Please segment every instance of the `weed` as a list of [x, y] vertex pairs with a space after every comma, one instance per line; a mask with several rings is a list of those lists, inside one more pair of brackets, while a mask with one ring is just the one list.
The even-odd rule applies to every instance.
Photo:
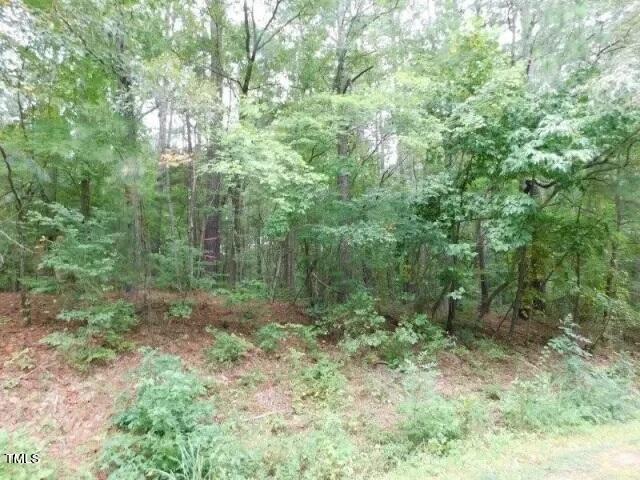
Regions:
[[102, 468], [109, 472], [109, 478], [113, 480], [125, 480], [133, 478], [214, 479], [244, 479], [251, 469], [251, 461], [223, 426], [204, 422], [213, 415], [211, 405], [200, 398], [205, 394], [205, 386], [194, 374], [185, 371], [179, 358], [146, 350], [139, 373], [139, 380], [134, 397], [129, 400], [129, 406], [117, 415], [114, 422], [120, 433], [107, 442], [101, 461]]
[[324, 357], [312, 365], [301, 370], [297, 381], [300, 398], [305, 399], [310, 398], [322, 402], [331, 402], [336, 400], [343, 391], [346, 385], [346, 379], [340, 371], [340, 366], [336, 363], [325, 357]]
[[245, 356], [248, 351], [253, 348], [252, 344], [240, 337], [232, 333], [228, 333], [213, 329], [207, 330], [214, 335], [214, 345], [207, 350], [207, 356], [212, 362], [221, 363], [231, 363], [236, 361]]
[[320, 427], [307, 434], [284, 437], [278, 442], [273, 442], [264, 454], [263, 465], [265, 475], [276, 480], [332, 480], [354, 478], [357, 451], [339, 421], [331, 417], [324, 422]]
[[435, 372], [421, 372], [415, 369], [406, 376], [404, 383], [407, 398], [400, 406], [400, 412], [403, 418], [400, 425], [400, 433], [411, 449], [420, 448], [426, 448], [430, 451], [440, 454], [444, 453], [450, 448], [450, 443], [462, 437], [465, 432], [465, 416], [462, 412], [457, 402], [446, 399], [436, 391], [435, 380]]
[[58, 319], [69, 322], [82, 323], [81, 327], [72, 332], [55, 332], [42, 339], [41, 342], [57, 349], [72, 365], [81, 370], [86, 370], [91, 364], [108, 362], [116, 358], [118, 353], [131, 349], [133, 345], [123, 337], [123, 334], [137, 323], [132, 305], [122, 301], [109, 304], [101, 304], [87, 309], [64, 311], [58, 315]]
[[169, 317], [174, 318], [185, 319], [189, 319], [192, 315], [194, 303], [190, 300], [178, 300], [171, 303], [168, 312]]
[[[54, 469], [43, 466], [42, 461], [41, 449], [34, 441], [21, 432], [17, 432], [9, 433], [0, 429], [0, 453], [2, 456], [0, 463], [0, 479], [11, 480], [47, 480], [57, 478]], [[19, 454], [25, 454], [25, 461], [28, 463], [10, 463], [5, 456], [12, 453]]]
[[586, 424], [598, 424], [629, 420], [637, 416], [640, 406], [640, 400], [633, 386], [632, 379], [625, 373], [627, 369], [615, 366], [607, 369], [592, 366], [580, 358], [571, 356], [560, 371], [540, 373], [531, 380], [517, 382], [504, 400], [503, 412], [508, 425], [512, 428], [545, 431], [561, 430]]
[[282, 339], [286, 337], [286, 333], [281, 325], [274, 323], [270, 323], [260, 328], [256, 334], [256, 339], [258, 347], [264, 351], [269, 353], [275, 351], [278, 347]]

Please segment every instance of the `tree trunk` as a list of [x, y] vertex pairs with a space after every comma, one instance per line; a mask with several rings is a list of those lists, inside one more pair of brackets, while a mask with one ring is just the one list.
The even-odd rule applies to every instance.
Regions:
[[517, 266], [518, 270], [517, 277], [517, 281], [515, 298], [513, 304], [513, 309], [509, 334], [512, 335], [515, 330], [515, 326], [521, 313], [523, 302], [524, 293], [526, 285], [527, 265], [527, 246], [522, 246], [517, 249]]
[[[221, 191], [223, 183], [221, 175], [215, 172], [208, 175], [207, 194], [209, 210], [204, 221], [203, 250], [203, 257], [205, 268], [211, 274], [219, 272], [220, 267], [222, 239], [221, 234], [222, 222], [221, 211], [223, 198]], [[222, 65], [222, 18], [220, 18], [224, 11], [221, 0], [213, 0], [209, 8], [213, 14], [210, 19], [211, 48], [210, 53], [210, 76], [214, 82], [218, 101], [222, 103], [223, 87], [223, 79], [221, 75]], [[207, 152], [207, 160], [214, 165], [217, 161], [219, 154], [219, 132], [222, 128], [222, 117], [216, 115], [211, 126], [211, 132]]]
[[229, 263], [229, 279], [231, 286], [236, 286], [240, 279], [241, 275], [241, 266], [239, 258], [241, 254], [241, 217], [242, 213], [241, 192], [241, 185], [239, 179], [234, 179], [234, 184], [231, 190], [231, 197], [233, 216], [232, 236]]
[[486, 257], [485, 236], [481, 220], [476, 220], [476, 252], [477, 266], [479, 274], [479, 279], [480, 301], [478, 307], [478, 321], [481, 321], [489, 311], [489, 288], [486, 270]]
[[80, 211], [86, 221], [90, 217], [91, 213], [91, 186], [89, 177], [85, 177], [81, 179], [80, 188]]
[[283, 273], [283, 283], [290, 294], [294, 292], [295, 288], [295, 237], [292, 231], [289, 231], [283, 243], [284, 268]]
[[208, 192], [212, 197], [210, 205], [211, 210], [207, 215], [204, 228], [203, 255], [206, 270], [211, 273], [217, 272], [221, 255], [221, 197], [220, 192], [222, 180], [219, 174], [215, 173], [210, 175], [208, 186]]

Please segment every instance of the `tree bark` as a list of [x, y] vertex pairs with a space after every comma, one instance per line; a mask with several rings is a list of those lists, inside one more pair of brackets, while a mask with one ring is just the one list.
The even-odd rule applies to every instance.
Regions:
[[85, 176], [80, 183], [80, 211], [86, 221], [91, 215], [91, 181], [89, 177]]
[[489, 311], [489, 286], [486, 271], [486, 257], [485, 236], [481, 220], [476, 220], [476, 256], [479, 279], [480, 301], [478, 307], [478, 319], [480, 322]]
[[515, 297], [513, 304], [513, 309], [509, 334], [512, 335], [515, 330], [515, 326], [521, 313], [521, 311], [523, 304], [523, 299], [526, 286], [527, 264], [527, 246], [522, 246], [517, 249], [517, 267], [518, 271], [517, 276], [517, 281]]

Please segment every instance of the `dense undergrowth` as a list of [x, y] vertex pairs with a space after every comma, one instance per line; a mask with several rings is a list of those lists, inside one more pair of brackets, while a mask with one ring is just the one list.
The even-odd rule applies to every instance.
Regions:
[[[392, 428], [382, 429], [371, 421], [354, 422], [349, 412], [357, 406], [347, 394], [349, 381], [344, 372], [346, 362], [366, 362], [371, 353], [389, 361], [386, 342], [397, 335], [390, 329], [378, 334], [384, 341], [378, 344], [369, 341], [376, 332], [366, 318], [375, 312], [364, 308], [349, 326], [350, 340], [363, 341], [367, 355], [354, 359], [357, 352], [341, 341], [342, 351], [325, 352], [313, 338], [299, 349], [281, 343], [301, 327], [267, 325], [257, 330], [252, 341], [227, 332], [213, 331], [214, 341], [206, 355], [218, 366], [239, 362], [248, 351], [259, 349], [258, 355], [277, 355], [287, 366], [291, 389], [300, 408], [306, 412], [310, 423], [301, 431], [294, 430], [281, 415], [265, 419], [263, 430], [251, 428], [238, 417], [232, 416], [220, 421], [215, 413], [221, 395], [217, 387], [183, 365], [179, 358], [148, 350], [144, 354], [135, 393], [127, 399], [114, 420], [115, 433], [106, 444], [100, 465], [111, 479], [155, 478], [182, 479], [321, 479], [374, 478], [426, 459], [460, 455], [465, 445], [496, 436], [554, 432], [565, 433], [593, 425], [629, 421], [639, 416], [640, 398], [636, 390], [633, 364], [625, 357], [607, 366], [593, 365], [573, 324], [564, 322], [562, 334], [552, 340], [544, 350], [531, 377], [515, 381], [507, 391], [475, 393], [452, 397], [439, 393], [437, 384], [438, 368], [424, 359], [435, 359], [442, 349], [457, 349], [462, 355], [466, 350], [421, 316], [399, 325], [417, 337], [411, 354], [388, 364], [397, 367], [402, 383], [402, 399], [397, 405], [398, 420]], [[507, 354], [487, 339], [477, 340], [476, 348], [500, 359]], [[244, 385], [253, 385], [249, 378]]]
[[[443, 354], [459, 358], [481, 370], [483, 362], [503, 362], [513, 359], [513, 351], [489, 338], [465, 330], [453, 337], [423, 315], [408, 315], [394, 323], [379, 314], [373, 298], [363, 292], [324, 313], [320, 320], [310, 325], [275, 323], [258, 324], [253, 316], [243, 315], [244, 325], [256, 324], [249, 336], [219, 328], [207, 328], [212, 340], [202, 352], [204, 364], [196, 371], [177, 357], [144, 347], [142, 362], [131, 382], [135, 386], [118, 401], [112, 426], [96, 467], [113, 480], [131, 480], [141, 478], [185, 480], [244, 479], [329, 479], [376, 478], [422, 461], [458, 456], [468, 444], [505, 435], [568, 433], [588, 426], [630, 421], [639, 416], [640, 404], [633, 361], [623, 356], [600, 367], [591, 361], [587, 340], [568, 316], [528, 374], [505, 387], [488, 384], [481, 390], [458, 395], [444, 395], [438, 386], [438, 361]], [[132, 348], [126, 333], [138, 323], [132, 304], [112, 300], [73, 310], [63, 310], [57, 318], [75, 324], [71, 329], [47, 336], [42, 342], [55, 346], [69, 362], [85, 372], [95, 363], [113, 360], [121, 350]], [[351, 371], [384, 368], [399, 382], [399, 396], [392, 400], [394, 421], [384, 428], [361, 409], [353, 395]], [[245, 396], [265, 382], [275, 382], [290, 394], [294, 414], [306, 420], [302, 427], [294, 425], [286, 412], [271, 412], [256, 423], [227, 404], [234, 395]], [[258, 367], [244, 374], [231, 393], [210, 374], [241, 366], [249, 358], [275, 360], [283, 372], [271, 379]], [[188, 321], [194, 304], [187, 299], [167, 304], [167, 321]], [[54, 478], [49, 470], [34, 470], [40, 478]], [[2, 472], [0, 478], [21, 478]], [[17, 446], [29, 441], [17, 436]], [[6, 444], [9, 438], [5, 434], [0, 440]], [[389, 395], [382, 387], [381, 398]]]

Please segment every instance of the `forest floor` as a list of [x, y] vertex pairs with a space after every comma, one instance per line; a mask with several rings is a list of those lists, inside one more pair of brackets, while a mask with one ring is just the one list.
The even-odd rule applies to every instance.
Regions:
[[[33, 321], [29, 327], [20, 326], [19, 296], [2, 292], [0, 296], [0, 353], [0, 416], [3, 430], [24, 432], [41, 444], [42, 463], [54, 465], [66, 473], [64, 478], [96, 478], [92, 469], [112, 425], [111, 420], [123, 393], [132, 392], [136, 383], [134, 373], [142, 354], [136, 349], [119, 356], [115, 361], [80, 372], [67, 364], [54, 349], [39, 342], [42, 338], [62, 327], [55, 319], [59, 301], [53, 296], [33, 297]], [[292, 358], [286, 352], [298, 347], [297, 339], [287, 339], [278, 353], [268, 355], [255, 348], [240, 362], [230, 366], [208, 364], [204, 351], [212, 344], [212, 336], [205, 330], [210, 326], [231, 331], [250, 339], [257, 328], [269, 322], [307, 324], [309, 320], [301, 309], [284, 303], [255, 301], [231, 304], [223, 298], [196, 294], [193, 314], [189, 320], [167, 321], [165, 314], [168, 303], [178, 297], [173, 294], [154, 292], [144, 321], [128, 336], [138, 347], [147, 346], [176, 355], [214, 386], [216, 420], [233, 422], [256, 433], [256, 442], [264, 441], [277, 427], [293, 433], [305, 432], [322, 413], [296, 395], [292, 377]], [[453, 465], [444, 465], [434, 478], [507, 479], [569, 479], [640, 478], [640, 425], [630, 424], [570, 437], [551, 437], [536, 440], [535, 449], [527, 439], [492, 448], [491, 455], [476, 454]], [[437, 389], [448, 398], [474, 393], [490, 402], [515, 380], [535, 375], [542, 346], [538, 342], [512, 348], [493, 342], [489, 347], [474, 349], [458, 348], [438, 354]], [[320, 350], [341, 364], [347, 383], [340, 414], [356, 438], [364, 438], [373, 429], [392, 430], [398, 421], [398, 407], [403, 395], [402, 374], [382, 364], [359, 361], [345, 362], [341, 350], [331, 343], [320, 340]], [[389, 478], [426, 478], [419, 465]], [[297, 361], [308, 361], [303, 354]], [[459, 468], [471, 469], [462, 474]]]

